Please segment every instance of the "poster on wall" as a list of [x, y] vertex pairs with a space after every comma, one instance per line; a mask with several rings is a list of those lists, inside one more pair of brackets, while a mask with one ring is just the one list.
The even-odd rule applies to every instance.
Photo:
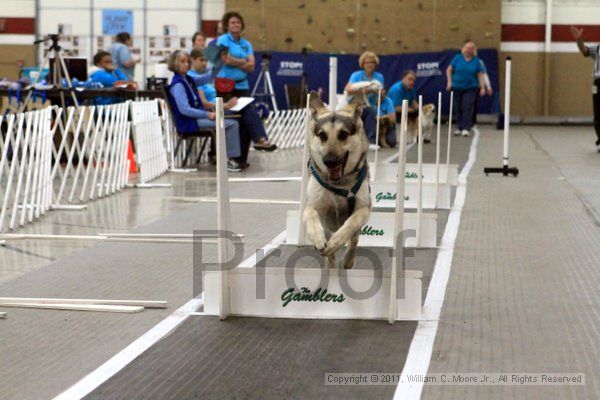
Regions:
[[133, 10], [106, 9], [102, 9], [102, 29], [103, 35], [115, 35], [121, 32], [127, 32], [131, 34], [133, 33]]

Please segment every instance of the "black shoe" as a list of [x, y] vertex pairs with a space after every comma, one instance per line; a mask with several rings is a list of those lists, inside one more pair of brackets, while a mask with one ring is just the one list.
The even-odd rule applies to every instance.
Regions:
[[254, 149], [261, 151], [274, 152], [277, 148], [276, 144], [272, 144], [267, 141], [257, 143], [253, 145]]
[[431, 143], [431, 142], [430, 138], [425, 137], [423, 140], [424, 143]]
[[227, 168], [229, 172], [240, 172], [243, 170], [243, 166], [238, 162], [234, 160], [228, 160], [227, 164]]

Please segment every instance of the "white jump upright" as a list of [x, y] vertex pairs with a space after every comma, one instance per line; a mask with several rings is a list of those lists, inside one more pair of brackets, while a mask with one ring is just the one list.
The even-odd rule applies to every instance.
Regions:
[[[437, 209], [439, 204], [440, 170], [440, 150], [441, 128], [441, 120], [442, 98], [442, 94], [440, 91], [438, 94], [438, 104], [437, 111], [438, 109], [437, 120], [436, 148], [435, 174], [435, 208]], [[448, 184], [447, 179], [446, 180], [446, 184]]]
[[51, 118], [52, 108], [10, 115], [6, 117], [8, 121], [6, 136], [0, 143], [0, 232], [30, 223], [44, 214], [49, 210], [52, 203], [52, 177], [51, 173], [52, 153], [52, 137]]
[[337, 70], [338, 72], [337, 63], [337, 57], [329, 57], [329, 85], [328, 89], [329, 93], [328, 105], [331, 110], [335, 111], [337, 108]]
[[170, 184], [164, 184], [148, 183], [152, 180], [164, 174], [169, 168], [165, 146], [162, 123], [159, 113], [159, 105], [157, 99], [146, 101], [137, 101], [131, 103], [131, 119], [134, 141], [136, 149], [136, 159], [139, 169], [139, 176], [140, 182], [135, 186], [144, 188], [161, 187], [170, 187]]
[[[381, 319], [393, 323], [398, 320], [417, 320], [421, 318], [421, 271], [402, 271], [402, 243], [393, 242], [401, 247], [396, 249], [391, 270], [375, 271], [371, 269], [359, 269], [345, 270], [324, 268], [325, 264], [317, 255], [321, 268], [284, 268], [239, 266], [233, 269], [203, 272], [203, 283], [204, 315], [217, 315], [222, 319], [230, 315], [262, 317], [316, 319]], [[218, 176], [219, 209], [219, 230], [229, 227], [226, 217], [229, 208], [226, 170]], [[392, 235], [400, 232], [404, 215], [403, 204], [398, 203], [394, 222], [399, 229], [391, 228]], [[219, 247], [219, 262], [223, 263], [229, 260], [224, 241]], [[397, 296], [398, 276], [404, 277], [399, 283], [404, 285], [402, 296]], [[353, 294], [364, 294], [374, 288], [373, 293], [365, 299]], [[402, 158], [397, 166], [400, 171], [405, 166]], [[289, 227], [298, 235], [299, 226]], [[225, 160], [224, 149], [217, 153]]]
[[501, 168], [487, 167], [484, 168], [484, 172], [487, 176], [490, 173], [500, 173], [504, 176], [513, 175], [515, 178], [519, 173], [519, 169], [515, 167], [509, 167], [509, 143], [510, 121], [510, 109], [511, 87], [511, 57], [507, 57], [506, 60], [505, 87], [504, 121], [503, 142], [503, 164]]
[[422, 129], [422, 97], [420, 94], [418, 103], [419, 107], [418, 114], [418, 162], [417, 183], [418, 187], [417, 204], [417, 212], [416, 247], [419, 248], [421, 247], [422, 228], [422, 223], [423, 194], [423, 181], [422, 177], [423, 173], [422, 164], [422, 148], [423, 144]]

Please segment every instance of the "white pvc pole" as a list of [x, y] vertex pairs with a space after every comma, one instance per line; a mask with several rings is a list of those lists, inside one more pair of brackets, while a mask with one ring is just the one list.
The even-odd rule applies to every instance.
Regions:
[[418, 181], [417, 179], [418, 185], [417, 212], [416, 247], [420, 248], [421, 244], [422, 200], [422, 157], [422, 148], [423, 144], [422, 131], [422, 97], [420, 94], [419, 98], [418, 131]]
[[299, 216], [298, 239], [298, 246], [302, 246], [305, 245], [305, 228], [303, 220], [303, 216], [307, 201], [307, 186], [309, 178], [308, 173], [309, 150], [310, 126], [310, 122], [311, 116], [309, 103], [310, 95], [307, 95], [306, 105], [305, 126], [305, 138], [302, 162], [302, 175], [300, 203]]
[[503, 165], [508, 167], [509, 163], [509, 139], [510, 121], [510, 117], [511, 77], [511, 59], [509, 56], [506, 60], [506, 68], [505, 89], [504, 122], [504, 127], [503, 160]]
[[8, 209], [9, 197], [12, 187], [13, 180], [18, 162], [18, 153], [21, 146], [22, 139], [23, 133], [23, 125], [25, 121], [25, 114], [18, 114], [18, 125], [16, 137], [12, 150], [13, 152], [13, 159], [11, 163], [8, 175], [7, 182], [5, 189], [4, 196], [3, 200], [1, 204], [2, 207], [0, 211], [0, 231], [3, 231], [4, 225], [4, 221]]
[[337, 107], [337, 57], [330, 57], [329, 62], [329, 107], [331, 111], [335, 111]]
[[228, 180], [227, 161], [224, 120], [223, 99], [219, 97], [216, 100], [216, 137], [217, 167], [217, 229], [222, 233], [218, 239], [218, 262], [221, 268], [219, 272], [220, 280], [219, 316], [222, 321], [230, 314], [229, 301], [229, 276], [228, 271], [223, 268], [224, 264], [229, 260], [227, 240], [223, 233], [229, 230], [228, 221], [229, 212], [228, 207]]
[[94, 159], [97, 145], [97, 141], [101, 128], [106, 124], [103, 124], [103, 118], [106, 119], [103, 115], [103, 113], [106, 108], [102, 106], [98, 107], [98, 114], [95, 127], [91, 145], [90, 152], [88, 159], [88, 163], [84, 177], [83, 184], [81, 190], [80, 197], [80, 201], [84, 201], [85, 192], [90, 174], [91, 170], [95, 162]]
[[440, 148], [441, 126], [441, 120], [442, 98], [442, 94], [440, 91], [438, 94], [438, 106], [437, 125], [436, 148], [436, 163], [435, 186], [435, 208], [438, 208], [439, 189], [440, 161]]
[[96, 107], [92, 106], [88, 108], [89, 112], [89, 118], [87, 126], [85, 130], [83, 143], [82, 146], [77, 167], [75, 173], [71, 189], [68, 200], [69, 203], [71, 203], [73, 199], [77, 186], [81, 172], [84, 167], [84, 163], [85, 155], [87, 149], [90, 136], [90, 132], [92, 132], [92, 128], [95, 114]]
[[[397, 281], [398, 271], [403, 270], [404, 234], [403, 236], [404, 224], [404, 202], [406, 155], [406, 137], [407, 119], [408, 101], [403, 99], [400, 132], [399, 155], [397, 171], [396, 198], [394, 220], [394, 241], [395, 251], [391, 269], [390, 284], [389, 304], [388, 323], [393, 324], [397, 317]], [[406, 282], [403, 278], [402, 283]], [[397, 239], [401, 236], [401, 240]]]
[[450, 94], [450, 104], [449, 108], [448, 127], [447, 147], [446, 162], [446, 182], [449, 182], [449, 174], [451, 143], [452, 117], [453, 119], [453, 91], [451, 91]]
[[29, 147], [29, 160], [26, 166], [27, 170], [23, 200], [21, 212], [20, 225], [23, 226], [25, 222], [27, 208], [28, 208], [28, 199], [31, 186], [32, 173], [36, 170], [35, 166], [35, 162], [37, 146], [39, 134], [39, 119], [40, 115], [39, 111], [32, 111], [33, 119], [34, 119], [31, 139]]
[[375, 155], [373, 173], [373, 178], [372, 176], [373, 181], [376, 181], [376, 177], [378, 162], [379, 139], [380, 123], [380, 117], [381, 95], [381, 90], [378, 91], [378, 92], [376, 126], [375, 150]]

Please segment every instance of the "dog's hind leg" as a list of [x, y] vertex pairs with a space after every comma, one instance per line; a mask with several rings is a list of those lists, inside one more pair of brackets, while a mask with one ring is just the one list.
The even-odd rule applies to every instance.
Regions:
[[359, 236], [359, 232], [357, 232], [350, 240], [347, 245], [346, 251], [345, 251], [342, 265], [344, 269], [351, 269], [354, 265], [356, 250], [358, 244]]
[[327, 240], [325, 236], [325, 232], [318, 213], [315, 209], [311, 207], [307, 207], [304, 212], [303, 218], [306, 225], [306, 229], [309, 239], [314, 245], [317, 251], [318, 251], [322, 254], [326, 247]]

